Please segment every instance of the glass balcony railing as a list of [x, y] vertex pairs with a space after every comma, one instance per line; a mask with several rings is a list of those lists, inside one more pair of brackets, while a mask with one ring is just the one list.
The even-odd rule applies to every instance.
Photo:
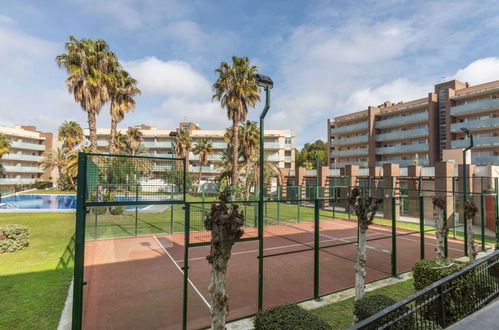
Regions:
[[499, 117], [494, 118], [484, 119], [483, 119], [464, 122], [456, 123], [451, 124], [451, 131], [454, 132], [461, 132], [461, 128], [463, 127], [472, 130], [486, 128], [492, 128], [499, 127]]
[[368, 128], [368, 124], [367, 119], [366, 121], [354, 124], [341, 127], [334, 128], [331, 130], [331, 134], [333, 135], [347, 132], [351, 132], [359, 130], [367, 130]]
[[498, 165], [499, 163], [499, 156], [472, 156], [472, 163], [476, 165]]
[[292, 156], [285, 156], [285, 161], [288, 162], [292, 162], [293, 160]]
[[331, 154], [334, 157], [355, 156], [358, 155], [367, 155], [368, 153], [368, 148], [357, 148], [359, 149], [355, 149], [336, 151], [332, 151]]
[[378, 128], [383, 128], [399, 126], [411, 123], [414, 123], [428, 120], [428, 112], [423, 112], [425, 113], [419, 113], [405, 116], [401, 116], [384, 120], [380, 120], [375, 122], [375, 127]]
[[332, 145], [349, 145], [361, 143], [367, 143], [368, 141], [368, 136], [366, 135], [362, 136], [358, 136], [349, 138], [335, 139], [333, 140]]
[[227, 147], [227, 143], [225, 142], [213, 142], [212, 144], [214, 149], [226, 149]]
[[159, 142], [149, 141], [144, 141], [140, 143], [147, 148], [171, 148], [172, 146], [172, 145], [171, 141], [163, 141]]
[[30, 161], [34, 161], [39, 162], [43, 161], [44, 157], [43, 156], [29, 155], [22, 154], [18, 153], [13, 153], [9, 154], [4, 154], [2, 157], [3, 160], [13, 160]]
[[279, 142], [265, 142], [264, 145], [264, 149], [280, 149], [281, 147]]
[[32, 150], [43, 151], [45, 150], [45, 146], [43, 144], [39, 144], [26, 142], [13, 141], [12, 144], [11, 148], [14, 149], [25, 149]]
[[423, 128], [413, 129], [401, 131], [396, 131], [388, 133], [380, 134], [376, 135], [376, 142], [381, 141], [400, 140], [410, 138], [420, 137], [427, 136], [429, 135], [429, 131], [427, 127]]
[[[201, 168], [201, 172], [204, 173], [217, 173], [221, 172], [221, 169], [213, 167], [207, 166], [202, 166]], [[199, 171], [199, 166], [189, 166], [189, 172], [196, 173], [200, 172]]]
[[366, 161], [364, 162], [343, 162], [331, 163], [331, 167], [333, 170], [336, 169], [343, 168], [348, 165], [357, 165], [361, 167], [363, 167], [367, 166], [368, 162]]
[[428, 166], [429, 162], [427, 159], [400, 159], [398, 160], [394, 160], [378, 161], [376, 162], [376, 166], [382, 166], [385, 164], [398, 164], [401, 166], [408, 166], [415, 165], [424, 166]]
[[[222, 155], [220, 154], [213, 154], [215, 155], [210, 155], [208, 156], [208, 160], [220, 160], [222, 159]], [[190, 155], [189, 158], [189, 160], [199, 160], [199, 155]]]
[[[495, 146], [499, 146], [499, 136], [493, 136], [491, 137], [474, 137], [474, 147], [484, 147], [491, 146], [491, 147]], [[451, 141], [451, 148], [465, 148], [469, 146], [469, 142], [467, 138], [463, 140], [457, 140]]]
[[471, 113], [481, 110], [488, 110], [494, 108], [499, 107], [499, 99], [483, 98], [485, 99], [480, 99], [464, 104], [456, 106], [451, 107], [450, 112], [451, 115], [460, 115], [464, 114]]
[[268, 155], [266, 159], [268, 161], [279, 161], [281, 160], [279, 156], [280, 155]]
[[35, 183], [36, 179], [26, 178], [0, 178], [0, 185], [9, 185], [28, 184], [33, 184]]
[[8, 166], [4, 165], [4, 170], [5, 172], [16, 173], [42, 173], [44, 172], [41, 168], [29, 166]]
[[399, 145], [388, 147], [384, 147], [376, 148], [376, 154], [393, 154], [408, 153], [413, 152], [428, 151], [429, 149], [429, 145], [427, 144], [415, 144], [405, 145], [399, 144]]

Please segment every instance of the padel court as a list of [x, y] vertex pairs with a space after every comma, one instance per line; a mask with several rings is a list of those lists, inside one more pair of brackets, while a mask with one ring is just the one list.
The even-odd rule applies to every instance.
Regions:
[[[196, 242], [204, 242], [209, 232], [190, 232], [189, 242], [194, 246], [188, 247], [188, 278], [186, 311], [184, 311], [184, 284], [185, 246], [186, 238], [184, 234], [162, 234], [133, 237], [104, 239], [85, 242], [84, 276], [86, 284], [83, 290], [83, 328], [89, 329], [181, 329], [184, 314], [188, 329], [204, 328], [210, 326], [208, 288], [210, 280], [210, 266], [205, 258], [211, 248], [207, 245], [196, 246]], [[319, 295], [324, 295], [354, 286], [354, 264], [356, 256], [357, 224], [355, 220], [333, 219], [320, 219], [319, 230], [315, 231], [314, 222], [268, 225], [264, 227], [263, 308], [306, 300], [314, 298], [314, 280], [318, 280]], [[372, 281], [384, 278], [410, 270], [413, 264], [420, 259], [421, 236], [415, 232], [397, 227], [394, 243], [391, 227], [374, 224], [368, 229], [366, 280]], [[245, 228], [244, 241], [235, 244], [228, 268], [227, 284], [230, 306], [228, 319], [233, 320], [256, 313], [258, 309], [258, 245], [256, 228]], [[448, 257], [463, 256], [463, 242], [449, 238], [447, 245]], [[436, 242], [433, 233], [424, 233], [424, 257], [433, 257]], [[318, 254], [318, 279], [314, 279], [314, 252]], [[394, 270], [392, 249], [396, 243], [395, 268]], [[314, 239], [318, 232], [319, 246], [316, 252]]]

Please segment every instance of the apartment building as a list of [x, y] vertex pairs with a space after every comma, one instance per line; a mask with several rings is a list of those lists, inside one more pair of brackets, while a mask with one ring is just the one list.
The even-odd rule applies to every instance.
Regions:
[[473, 86], [456, 80], [434, 85], [434, 91], [422, 98], [406, 102], [392, 103], [388, 101], [378, 106], [369, 106], [364, 110], [350, 114], [329, 119], [327, 124], [328, 132], [329, 156], [328, 160], [330, 168], [341, 168], [348, 164], [354, 164], [364, 167], [381, 166], [387, 163], [397, 163], [403, 166], [415, 165], [432, 166], [436, 162], [444, 159], [445, 151], [460, 151], [469, 144], [461, 128], [469, 129], [474, 138], [475, 146], [471, 152], [472, 162], [477, 165], [499, 164], [499, 81]]
[[0, 177], [0, 188], [9, 188], [18, 185], [27, 185], [34, 184], [36, 180], [49, 180], [51, 176], [51, 170], [42, 170], [39, 164], [43, 161], [45, 152], [51, 152], [54, 141], [52, 133], [37, 131], [36, 126], [25, 126], [17, 125], [13, 127], [0, 126], [0, 133], [5, 135], [11, 142], [11, 148], [9, 153], [3, 155], [0, 160], [3, 166], [4, 170]]
[[[266, 161], [270, 162], [282, 169], [294, 169], [295, 165], [295, 135], [293, 130], [265, 130], [265, 149]], [[198, 125], [191, 123], [180, 123], [178, 128], [189, 130], [192, 140], [192, 148], [200, 139], [207, 139], [212, 141], [214, 153], [208, 157], [208, 163], [201, 167], [201, 174], [202, 180], [212, 180], [221, 172], [221, 168], [218, 166], [222, 159], [222, 152], [227, 149], [227, 144], [224, 139], [225, 130], [207, 130], [201, 129]], [[159, 129], [155, 127], [142, 124], [137, 126], [143, 134], [143, 140], [142, 145], [147, 147], [147, 153], [152, 156], [159, 157], [174, 157], [174, 153], [171, 133], [179, 129]], [[97, 134], [99, 151], [106, 152], [109, 139], [110, 129], [98, 129]], [[189, 171], [195, 173], [199, 173], [199, 156], [190, 151], [189, 158]], [[123, 128], [118, 129], [121, 133], [125, 134], [127, 129]], [[88, 140], [88, 130], [85, 130], [85, 134]]]

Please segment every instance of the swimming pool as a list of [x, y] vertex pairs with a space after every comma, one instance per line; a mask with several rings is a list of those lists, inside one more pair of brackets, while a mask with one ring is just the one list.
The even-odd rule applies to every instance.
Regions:
[[20, 194], [2, 198], [0, 206], [0, 209], [59, 209], [63, 210], [76, 209], [76, 196], [68, 194], [66, 195], [55, 195], [46, 194], [42, 195], [32, 194]]

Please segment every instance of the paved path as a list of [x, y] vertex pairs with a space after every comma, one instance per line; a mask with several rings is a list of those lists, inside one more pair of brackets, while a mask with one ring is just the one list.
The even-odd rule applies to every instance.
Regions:
[[479, 329], [486, 330], [499, 330], [499, 299], [496, 299], [495, 301], [489, 304], [485, 307], [462, 320], [458, 322], [447, 329], [458, 330]]

